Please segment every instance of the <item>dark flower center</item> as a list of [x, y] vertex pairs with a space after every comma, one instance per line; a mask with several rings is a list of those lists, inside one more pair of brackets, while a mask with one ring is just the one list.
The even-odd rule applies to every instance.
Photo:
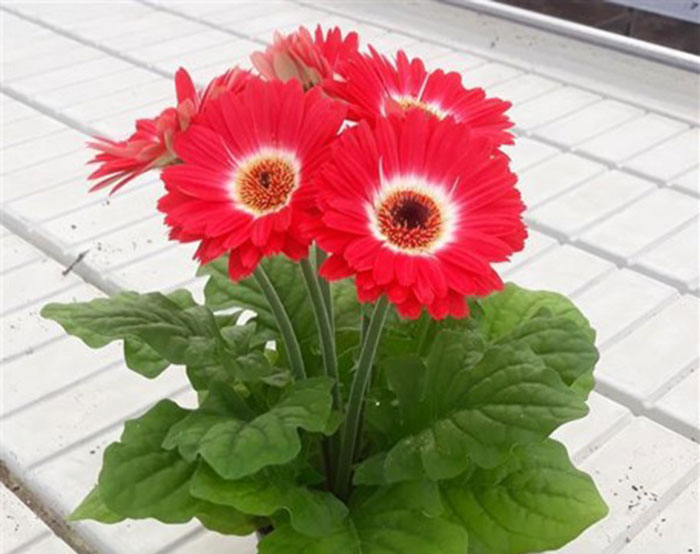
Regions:
[[401, 190], [393, 193], [386, 198], [377, 209], [377, 217], [380, 231], [387, 241], [399, 249], [414, 252], [427, 252], [442, 233], [443, 227], [443, 220], [441, 212], [437, 204], [430, 196], [411, 190]]
[[296, 172], [294, 166], [289, 160], [276, 156], [257, 158], [239, 168], [235, 178], [235, 188], [237, 199], [251, 211], [259, 215], [277, 211], [286, 205], [296, 185]]

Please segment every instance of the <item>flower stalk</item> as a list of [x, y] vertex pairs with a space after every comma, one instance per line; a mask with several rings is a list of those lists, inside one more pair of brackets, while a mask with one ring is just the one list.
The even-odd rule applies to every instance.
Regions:
[[319, 333], [324, 369], [325, 374], [334, 380], [333, 391], [334, 407], [342, 411], [342, 401], [338, 386], [339, 378], [335, 345], [335, 339], [331, 322], [329, 318], [329, 310], [324, 302], [322, 290], [315, 271], [308, 258], [304, 258], [300, 263], [302, 271], [310, 298]]
[[274, 315], [284, 343], [291, 368], [297, 380], [306, 378], [306, 373], [303, 358], [300, 347], [290, 320], [285, 308], [278, 294], [262, 266], [258, 265], [254, 272], [254, 276]]
[[382, 295], [375, 305], [366, 334], [350, 392], [345, 421], [341, 436], [341, 443], [334, 486], [335, 494], [342, 499], [347, 499], [351, 484], [351, 470], [354, 459], [359, 431], [362, 411], [366, 390], [371, 378], [372, 368], [379, 341], [388, 310], [389, 304], [387, 297]]

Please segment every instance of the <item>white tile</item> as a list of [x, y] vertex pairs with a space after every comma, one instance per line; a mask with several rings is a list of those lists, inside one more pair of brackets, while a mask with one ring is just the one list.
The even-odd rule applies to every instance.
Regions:
[[700, 174], [697, 166], [695, 168], [684, 174], [673, 179], [673, 186], [696, 196], [700, 196]]
[[143, 292], [167, 289], [179, 286], [183, 283], [194, 278], [199, 264], [192, 258], [197, 245], [191, 244], [174, 244], [173, 247], [142, 260], [111, 272], [110, 275], [126, 288]]
[[35, 116], [38, 112], [29, 106], [4, 95], [3, 94], [2, 115], [4, 123], [7, 124], [30, 117]]
[[516, 137], [514, 145], [506, 145], [502, 147], [502, 151], [508, 155], [511, 160], [511, 169], [516, 172], [519, 172], [559, 153], [558, 149], [535, 139], [524, 137]]
[[4, 274], [6, 272], [42, 257], [42, 252], [38, 250], [33, 246], [15, 235], [8, 235], [0, 239], [0, 254], [1, 268], [0, 272]]
[[678, 295], [675, 289], [628, 269], [622, 269], [613, 272], [576, 297], [575, 303], [588, 319], [597, 333], [596, 342], [599, 347], [620, 336], [630, 325], [647, 317], [669, 303]]
[[677, 498], [620, 551], [620, 554], [654, 554], [675, 552], [679, 554], [692, 554], [700, 551], [700, 536], [698, 532], [698, 485], [696, 481]]
[[493, 86], [489, 90], [490, 94], [511, 102], [515, 105], [537, 97], [549, 92], [562, 86], [563, 85], [559, 82], [534, 74], [525, 74]]
[[577, 110], [602, 98], [590, 92], [568, 86], [557, 89], [515, 106], [508, 112], [518, 128], [528, 130], [547, 123]]
[[165, 79], [163, 77], [147, 70], [132, 66], [128, 69], [114, 72], [92, 79], [89, 83], [81, 82], [44, 92], [38, 95], [37, 99], [43, 104], [61, 112], [70, 106], [75, 106], [105, 96], [120, 94], [124, 91], [136, 86]]
[[424, 63], [428, 63], [432, 60], [439, 59], [445, 56], [452, 55], [455, 53], [449, 48], [435, 43], [420, 41], [422, 42], [416, 42], [407, 47], [406, 53], [410, 58], [417, 57], [423, 60]]
[[495, 62], [490, 62], [471, 69], [463, 70], [462, 74], [464, 86], [468, 88], [482, 88], [487, 89], [488, 94], [491, 95], [491, 87], [503, 82], [511, 79], [523, 73], [523, 71], [515, 67]]
[[670, 428], [696, 441], [700, 441], [700, 377], [697, 367], [680, 382], [658, 400], [650, 409], [650, 414], [658, 421]]
[[95, 169], [85, 164], [94, 155], [83, 143], [90, 138], [86, 135], [82, 135], [82, 144], [75, 145], [73, 150], [58, 157], [47, 159], [23, 168], [4, 176], [0, 181], [3, 200], [7, 202], [41, 191], [47, 190], [67, 181], [78, 178], [85, 179]]
[[583, 233], [579, 240], [595, 249], [612, 255], [622, 260], [628, 260], [663, 237], [670, 234], [696, 216], [698, 212], [697, 201], [687, 195], [667, 189], [661, 189], [651, 193], [606, 220]]
[[633, 260], [633, 267], [639, 267], [679, 286], [692, 290], [697, 286], [700, 269], [700, 226], [697, 218], [690, 224], [684, 227], [664, 241]]
[[102, 96], [70, 107], [64, 110], [65, 115], [80, 121], [91, 121], [122, 113], [132, 113], [135, 108], [151, 104], [158, 101], [162, 102], [162, 108], [153, 111], [152, 117], [157, 116], [162, 110], [176, 103], [174, 83], [167, 79], [163, 78], [142, 84], [133, 86], [115, 93]]
[[8, 460], [16, 467], [28, 468], [47, 459], [61, 450], [112, 425], [120, 424], [125, 418], [184, 387], [187, 381], [182, 368], [172, 367], [154, 380], [148, 380], [123, 366], [117, 366], [102, 372], [42, 401], [3, 420], [3, 441], [0, 447], [3, 452], [3, 459]]
[[139, 46], [126, 49], [126, 52], [132, 54], [142, 61], [153, 61], [174, 55], [180, 55], [189, 52], [196, 52], [212, 46], [226, 42], [232, 38], [230, 34], [203, 26], [201, 30], [193, 34], [188, 34], [184, 36], [178, 36], [146, 46]]
[[648, 114], [643, 117], [635, 119], [592, 139], [577, 148], [582, 151], [602, 159], [618, 163], [636, 154], [645, 150], [675, 134], [687, 129], [687, 125], [666, 117], [655, 114]]
[[90, 349], [80, 339], [66, 335], [53, 342], [33, 349], [24, 355], [3, 364], [2, 406], [0, 410], [0, 416], [5, 417], [10, 413], [26, 408], [39, 400], [60, 390], [71, 386], [90, 375], [100, 372], [120, 361], [122, 357], [122, 344], [116, 342], [100, 349]]
[[50, 534], [50, 530], [19, 498], [4, 485], [0, 485], [0, 498], [1, 502], [0, 533], [1, 546], [3, 554], [13, 551]]
[[2, 148], [7, 148], [17, 144], [30, 141], [34, 139], [39, 138], [61, 131], [65, 129], [65, 125], [59, 123], [55, 120], [40, 114], [7, 124], [3, 125], [2, 132], [3, 143]]
[[556, 554], [588, 554], [618, 551], [634, 534], [634, 528], [642, 525], [640, 518], [652, 517], [657, 512], [659, 500], [666, 495], [678, 494], [677, 490], [699, 459], [697, 445], [645, 418], [638, 418], [582, 464], [581, 468], [592, 476], [610, 510], [606, 518], [590, 528], [568, 545], [558, 550]]
[[16, 554], [74, 554], [74, 550], [67, 545], [67, 544], [57, 537], [53, 535], [45, 537], [39, 541], [28, 546], [27, 548], [17, 552]]
[[372, 46], [381, 53], [391, 58], [394, 57], [399, 49], [403, 49], [417, 41], [417, 39], [400, 33], [390, 32], [368, 41], [368, 44]]
[[597, 379], [602, 391], [615, 398], [623, 398], [626, 404], [634, 406], [639, 409], [653, 401], [672, 387], [679, 378], [697, 363], [698, 357], [697, 339], [700, 334], [700, 300], [692, 296], [682, 296], [645, 322], [631, 333], [602, 350], [597, 372]]
[[550, 290], [569, 295], [581, 289], [595, 279], [600, 277], [614, 268], [613, 264], [569, 245], [565, 245], [550, 250], [542, 256], [519, 268], [509, 275], [509, 279], [526, 288], [537, 290]]
[[53, 260], [46, 257], [42, 257], [13, 271], [3, 277], [3, 301], [0, 313], [6, 314], [16, 310], [21, 307], [51, 296], [54, 293], [74, 287], [82, 283], [81, 279], [72, 273], [64, 274], [66, 268]]
[[127, 194], [117, 194], [105, 197], [103, 192], [103, 199], [99, 204], [87, 206], [83, 209], [65, 215], [44, 224], [42, 228], [69, 245], [85, 241], [102, 234], [127, 226], [157, 214], [157, 199], [164, 194], [160, 183], [149, 183], [149, 185], [142, 187]]
[[531, 209], [561, 193], [606, 170], [604, 165], [589, 160], [571, 153], [566, 153], [552, 157], [519, 174], [518, 187], [527, 206]]
[[51, 160], [59, 163], [62, 157], [82, 147], [85, 139], [84, 135], [72, 129], [65, 128], [61, 131], [7, 148], [3, 150], [4, 160], [2, 172], [7, 175], [3, 182], [11, 184], [14, 180], [9, 174], [42, 162]]
[[523, 250], [513, 255], [509, 261], [494, 264], [494, 268], [502, 275], [508, 275], [525, 263], [541, 255], [545, 252], [557, 246], [558, 242], [554, 238], [532, 229], [528, 230], [529, 235], [525, 242], [525, 246]]
[[590, 411], [584, 418], [567, 423], [555, 431], [552, 437], [566, 445], [567, 449], [572, 460], [576, 465], [601, 447], [614, 433], [629, 422], [632, 416], [628, 409], [594, 391], [588, 397], [587, 404]]
[[487, 63], [485, 59], [467, 52], [460, 51], [454, 52], [431, 59], [427, 66], [434, 70], [441, 69], [446, 72], [461, 72], [466, 69], [478, 66]]
[[607, 171], [555, 199], [528, 213], [528, 216], [539, 224], [564, 236], [571, 238], [610, 215], [656, 188], [652, 182], [618, 171]]
[[74, 254], [87, 252], [82, 262], [95, 269], [101, 274], [105, 273], [116, 267], [124, 266], [130, 262], [149, 256], [174, 244], [168, 237], [168, 229], [164, 222], [161, 213], [107, 234], [74, 245], [70, 251]]
[[685, 172], [698, 164], [700, 149], [700, 137], [699, 132], [696, 128], [669, 139], [649, 150], [625, 162], [625, 166], [643, 174], [665, 181]]
[[204, 552], [208, 554], [229, 554], [233, 552], [237, 554], [257, 554], [257, 540], [254, 534], [247, 537], [224, 536], [205, 531], [177, 546], [171, 549], [169, 554], [200, 554]]
[[643, 115], [643, 110], [614, 100], [604, 100], [582, 109], [570, 115], [536, 129], [535, 134], [546, 138], [560, 144], [571, 147], [587, 139], [600, 134], [629, 120]]
[[91, 89], [95, 80], [127, 70], [131, 65], [113, 57], [102, 54], [100, 57], [66, 67], [62, 67], [37, 75], [25, 78], [14, 83], [12, 88], [26, 95], [41, 99], [49, 92], [81, 83], [82, 88]]
[[[78, 211], [87, 206], [103, 204], [109, 201], [108, 190], [88, 192], [93, 183], [88, 181], [85, 176], [17, 199], [10, 204], [13, 211], [29, 223], [33, 224], [55, 218], [68, 212]], [[142, 188], [156, 186], [157, 178], [155, 174], [146, 174], [133, 180], [118, 192], [116, 196], [128, 195], [137, 191]], [[86, 149], [82, 156], [90, 156]], [[97, 166], [91, 166], [90, 172]]]
[[[1, 357], [3, 361], [12, 357], [31, 352], [41, 345], [64, 335], [63, 330], [57, 325], [40, 317], [40, 311], [45, 302], [44, 301], [24, 307], [1, 318], [0, 325], [0, 335], [3, 339]], [[82, 284], [51, 297], [51, 302], [62, 302], [85, 301], [101, 295], [99, 291], [88, 285]]]
[[49, 46], [47, 52], [34, 54], [30, 57], [8, 62], [3, 65], [3, 79], [10, 83], [28, 77], [44, 73], [57, 68], [66, 67], [100, 57], [103, 55], [99, 50], [77, 46], [77, 43], [65, 39]]

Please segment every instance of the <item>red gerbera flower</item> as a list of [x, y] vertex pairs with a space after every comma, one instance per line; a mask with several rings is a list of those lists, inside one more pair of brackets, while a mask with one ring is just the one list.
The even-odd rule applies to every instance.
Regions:
[[329, 143], [335, 136], [345, 117], [345, 107], [326, 97], [317, 89], [305, 93], [298, 82], [266, 82], [253, 77], [241, 93], [224, 95], [210, 105], [198, 121], [176, 140], [175, 151], [183, 163], [166, 168], [162, 174], [168, 194], [159, 201], [159, 209], [166, 214], [166, 223], [172, 227], [171, 237], [184, 242], [201, 241], [196, 256], [203, 264], [229, 252], [229, 273], [235, 281], [252, 273], [262, 257], [282, 252], [294, 259], [306, 257], [310, 240], [301, 232], [304, 198], [320, 166], [330, 155]]
[[489, 141], [471, 137], [464, 125], [427, 116], [417, 110], [404, 116], [378, 120], [374, 128], [365, 121], [343, 132], [332, 149], [331, 160], [322, 169], [318, 182], [317, 202], [321, 215], [315, 237], [321, 248], [332, 254], [321, 269], [321, 275], [332, 281], [354, 275], [360, 301], [373, 301], [385, 293], [404, 317], [417, 318], [424, 306], [434, 318], [467, 316], [466, 296], [487, 294], [502, 287], [502, 282], [490, 264], [506, 260], [511, 253], [522, 249], [527, 233], [521, 218], [524, 206], [515, 185], [517, 178], [510, 170], [505, 156], [493, 156]]
[[330, 79], [325, 81], [324, 86], [329, 93], [349, 103], [349, 117], [356, 120], [371, 119], [418, 109], [440, 119], [451, 117], [470, 126], [474, 136], [486, 136], [497, 146], [512, 142], [512, 135], [506, 131], [513, 124], [505, 114], [511, 104], [496, 98], [487, 98], [483, 88], [465, 89], [458, 73], [439, 70], [428, 72], [419, 57], [410, 61], [404, 51], [398, 51], [395, 64], [370, 46], [370, 55], [355, 55], [341, 65], [339, 69], [342, 79]]
[[262, 76], [269, 80], [280, 80], [285, 81], [295, 78], [307, 89], [320, 83], [325, 79], [333, 77], [338, 64], [357, 52], [359, 42], [357, 32], [349, 33], [344, 39], [339, 28], [333, 28], [324, 35], [320, 25], [316, 27], [314, 38], [306, 27], [301, 26], [298, 31], [285, 36], [277, 32], [274, 36], [274, 43], [263, 52], [256, 52], [251, 55], [251, 61]]
[[202, 91], [197, 92], [193, 82], [186, 70], [180, 67], [175, 77], [177, 107], [166, 109], [153, 119], [141, 119], [136, 122], [136, 131], [126, 140], [116, 141], [103, 137], [95, 137], [96, 141], [87, 144], [100, 152], [88, 163], [100, 163], [100, 167], [90, 175], [89, 179], [100, 179], [90, 190], [97, 190], [113, 185], [112, 193], [139, 175], [154, 168], [161, 168], [175, 163], [177, 159], [173, 146], [176, 135], [186, 129], [207, 104], [224, 92], [241, 90], [250, 76], [249, 72], [235, 68], [216, 78]]

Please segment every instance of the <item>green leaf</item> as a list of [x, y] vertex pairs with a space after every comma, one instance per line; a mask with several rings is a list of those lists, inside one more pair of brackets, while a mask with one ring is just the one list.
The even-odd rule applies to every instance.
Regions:
[[207, 529], [226, 535], [246, 536], [251, 534], [261, 527], [265, 526], [266, 522], [260, 518], [255, 518], [241, 512], [232, 507], [206, 502], [200, 502], [196, 517]]
[[143, 518], [152, 517], [167, 523], [180, 523], [188, 521], [196, 514], [198, 503], [189, 493], [189, 482], [196, 467], [182, 459], [176, 451], [166, 451], [161, 448], [161, 444], [170, 427], [186, 416], [186, 411], [170, 401], [165, 400], [160, 402], [140, 418], [127, 422], [120, 442], [111, 444], [105, 451], [103, 464], [98, 483], [100, 494], [107, 508], [121, 515], [132, 518]]
[[570, 300], [561, 294], [545, 291], [533, 291], [521, 288], [514, 284], [508, 283], [503, 290], [492, 294], [481, 301], [483, 312], [480, 322], [485, 337], [491, 341], [495, 341], [507, 335], [519, 325], [535, 316], [542, 308], [546, 308], [552, 316], [565, 318], [576, 324], [589, 338], [590, 342], [594, 342], [595, 332], [590, 326], [588, 321]]
[[442, 483], [443, 497], [454, 519], [468, 530], [470, 539], [469, 554], [519, 554], [558, 549], [572, 540], [584, 530], [607, 514], [607, 508], [590, 477], [573, 467], [563, 446], [552, 440], [516, 448], [511, 459], [502, 467], [489, 470], [477, 470], [468, 481], [451, 481]]
[[126, 338], [124, 341], [124, 357], [128, 368], [149, 378], [154, 378], [161, 374], [171, 363], [163, 357], [146, 343], [136, 338]]
[[258, 516], [272, 516], [282, 509], [289, 512], [291, 526], [301, 533], [313, 536], [320, 536], [338, 525], [347, 515], [347, 509], [344, 504], [330, 493], [313, 490], [298, 484], [292, 469], [286, 466], [278, 468], [267, 468], [253, 475], [237, 480], [226, 480], [222, 478], [206, 464], [200, 464], [190, 488], [192, 495], [212, 503], [230, 506], [242, 512]]
[[296, 457], [302, 449], [298, 431], [299, 428], [312, 432], [322, 433], [326, 428], [331, 414], [332, 398], [330, 392], [333, 382], [324, 376], [294, 383], [279, 403], [274, 406], [267, 412], [249, 421], [233, 418], [213, 426], [202, 438], [199, 451], [205, 460], [225, 479], [238, 479], [254, 473], [267, 466], [287, 463]]
[[216, 321], [210, 311], [201, 306], [191, 305], [189, 293], [185, 291], [178, 291], [168, 296], [158, 293], [139, 294], [132, 292], [124, 292], [108, 298], [99, 298], [86, 303], [48, 304], [42, 311], [43, 317], [54, 320], [63, 326], [68, 333], [80, 337], [89, 347], [98, 348], [117, 340], [127, 340], [126, 356], [131, 368], [149, 377], [156, 377], [166, 366], [163, 360], [176, 364], [201, 365], [219, 364], [219, 336]]
[[[362, 491], [353, 499], [350, 516], [322, 537], [312, 537], [301, 534], [290, 525], [282, 524], [270, 535], [261, 541], [259, 548], [260, 554], [385, 554], [390, 553], [413, 554], [466, 554], [468, 546], [467, 535], [463, 528], [434, 515], [437, 509], [425, 510], [418, 506], [425, 500], [425, 490], [417, 494], [411, 483], [411, 488], [402, 490], [393, 488], [383, 489], [373, 494], [366, 494]], [[428, 501], [432, 502], [429, 494]]]
[[211, 428], [220, 423], [224, 423], [233, 420], [245, 420], [253, 415], [243, 399], [233, 388], [224, 382], [215, 381], [211, 384], [205, 399], [196, 410], [190, 411], [187, 415], [172, 426], [162, 442], [163, 448], [168, 450], [177, 448], [181, 456], [187, 461], [191, 462], [196, 459], [201, 441]]
[[570, 319], [561, 316], [555, 317], [541, 311], [538, 315], [521, 323], [497, 342], [501, 344], [510, 344], [517, 343], [527, 345], [544, 363], [547, 367], [557, 372], [567, 385], [571, 385], [580, 377], [586, 373], [591, 373], [599, 357], [598, 352], [588, 332]]
[[[399, 403], [409, 403], [402, 410], [415, 409], [421, 416], [409, 422], [414, 427], [406, 427], [407, 434], [389, 450], [383, 460], [385, 482], [395, 482], [425, 478], [435, 480], [452, 478], [467, 470], [471, 461], [480, 466], [491, 467], [503, 462], [515, 445], [541, 441], [562, 423], [581, 417], [588, 412], [583, 399], [567, 387], [556, 372], [550, 369], [528, 348], [522, 345], [493, 345], [475, 366], [464, 365], [465, 355], [459, 333], [442, 333], [435, 343], [425, 363], [415, 356], [410, 365], [406, 359], [402, 361], [405, 372], [401, 373], [401, 366], [391, 367], [389, 374], [391, 387], [398, 391], [399, 377], [425, 381], [423, 398], [416, 403], [416, 391], [399, 393]], [[376, 480], [378, 459], [372, 458], [358, 468], [358, 478], [367, 483]], [[422, 419], [422, 429], [414, 429]], [[370, 462], [374, 467], [362, 467]]]
[[125, 518], [109, 509], [105, 504], [101, 496], [100, 489], [96, 486], [85, 498], [77, 508], [72, 513], [68, 518], [69, 521], [92, 520], [108, 524], [122, 522]]

